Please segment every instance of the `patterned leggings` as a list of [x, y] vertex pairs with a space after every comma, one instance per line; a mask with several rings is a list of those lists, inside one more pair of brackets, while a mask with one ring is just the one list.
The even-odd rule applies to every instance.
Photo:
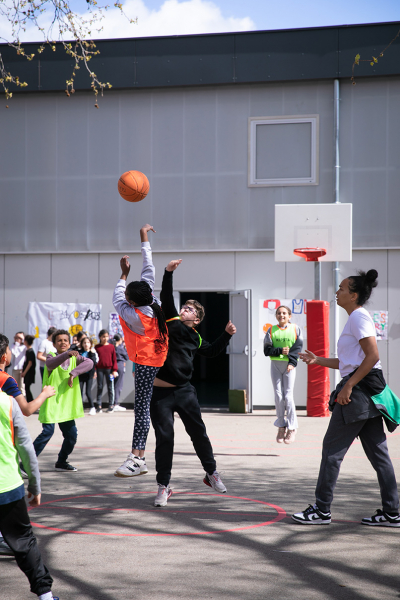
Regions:
[[148, 366], [136, 364], [135, 373], [135, 403], [134, 407], [135, 413], [135, 418], [132, 445], [132, 449], [144, 450], [150, 426], [150, 413], [149, 409], [153, 388], [153, 383], [159, 369], [159, 367]]

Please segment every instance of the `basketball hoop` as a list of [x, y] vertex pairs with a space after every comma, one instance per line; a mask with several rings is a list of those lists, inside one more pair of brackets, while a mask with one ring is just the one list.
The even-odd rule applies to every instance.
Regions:
[[318, 262], [319, 258], [326, 255], [326, 249], [317, 247], [318, 248], [298, 248], [293, 250], [293, 253], [296, 255], [306, 259], [307, 262]]

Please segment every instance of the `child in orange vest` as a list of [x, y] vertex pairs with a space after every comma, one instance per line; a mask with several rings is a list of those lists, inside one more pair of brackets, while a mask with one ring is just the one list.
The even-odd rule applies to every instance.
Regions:
[[143, 264], [140, 281], [135, 281], [126, 286], [126, 280], [130, 271], [129, 256], [124, 256], [120, 262], [122, 273], [114, 292], [113, 299], [113, 305], [119, 316], [129, 357], [135, 364], [135, 419], [132, 446], [132, 452], [128, 454], [127, 460], [113, 473], [118, 477], [130, 477], [144, 474], [148, 472], [145, 460], [145, 447], [150, 426], [150, 415], [149, 410], [154, 380], [159, 369], [164, 364], [168, 350], [168, 332], [164, 316], [161, 309], [160, 302], [152, 293], [154, 287], [155, 275], [151, 249], [148, 239], [148, 231], [156, 232], [151, 225], [145, 225], [140, 231]]

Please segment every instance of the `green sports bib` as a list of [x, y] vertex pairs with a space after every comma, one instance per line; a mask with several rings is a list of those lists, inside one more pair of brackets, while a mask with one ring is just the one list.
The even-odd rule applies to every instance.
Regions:
[[[79, 377], [74, 377], [72, 389], [68, 385], [68, 381], [70, 373], [76, 366], [76, 357], [72, 355], [69, 359], [69, 366], [66, 371], [60, 366], [53, 370], [49, 376], [46, 365], [45, 367], [43, 381], [43, 386], [48, 385], [52, 385], [56, 390], [56, 396], [47, 399], [42, 405], [39, 412], [39, 421], [42, 423], [59, 423], [68, 421], [83, 417], [84, 413], [81, 393], [79, 383]], [[55, 354], [50, 355], [55, 356]]]
[[[271, 339], [274, 348], [292, 347], [295, 342], [297, 337], [296, 332], [296, 325], [289, 323], [287, 327], [283, 329], [276, 325], [271, 328]], [[278, 356], [270, 356], [270, 360], [284, 361], [288, 361], [289, 359], [287, 355], [281, 354]]]

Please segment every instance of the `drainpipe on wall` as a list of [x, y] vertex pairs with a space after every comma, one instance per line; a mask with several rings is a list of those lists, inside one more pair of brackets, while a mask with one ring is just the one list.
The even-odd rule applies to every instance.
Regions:
[[[335, 144], [334, 155], [335, 180], [334, 189], [334, 204], [340, 204], [340, 174], [339, 151], [339, 132], [340, 128], [339, 109], [340, 100], [339, 95], [339, 80], [335, 78], [334, 83], [334, 140]], [[334, 357], [337, 357], [337, 345], [339, 337], [339, 308], [335, 299], [334, 304]], [[334, 295], [339, 286], [340, 263], [336, 261], [333, 265], [333, 277]], [[338, 370], [334, 370], [334, 381], [336, 387], [340, 379], [340, 374]]]

